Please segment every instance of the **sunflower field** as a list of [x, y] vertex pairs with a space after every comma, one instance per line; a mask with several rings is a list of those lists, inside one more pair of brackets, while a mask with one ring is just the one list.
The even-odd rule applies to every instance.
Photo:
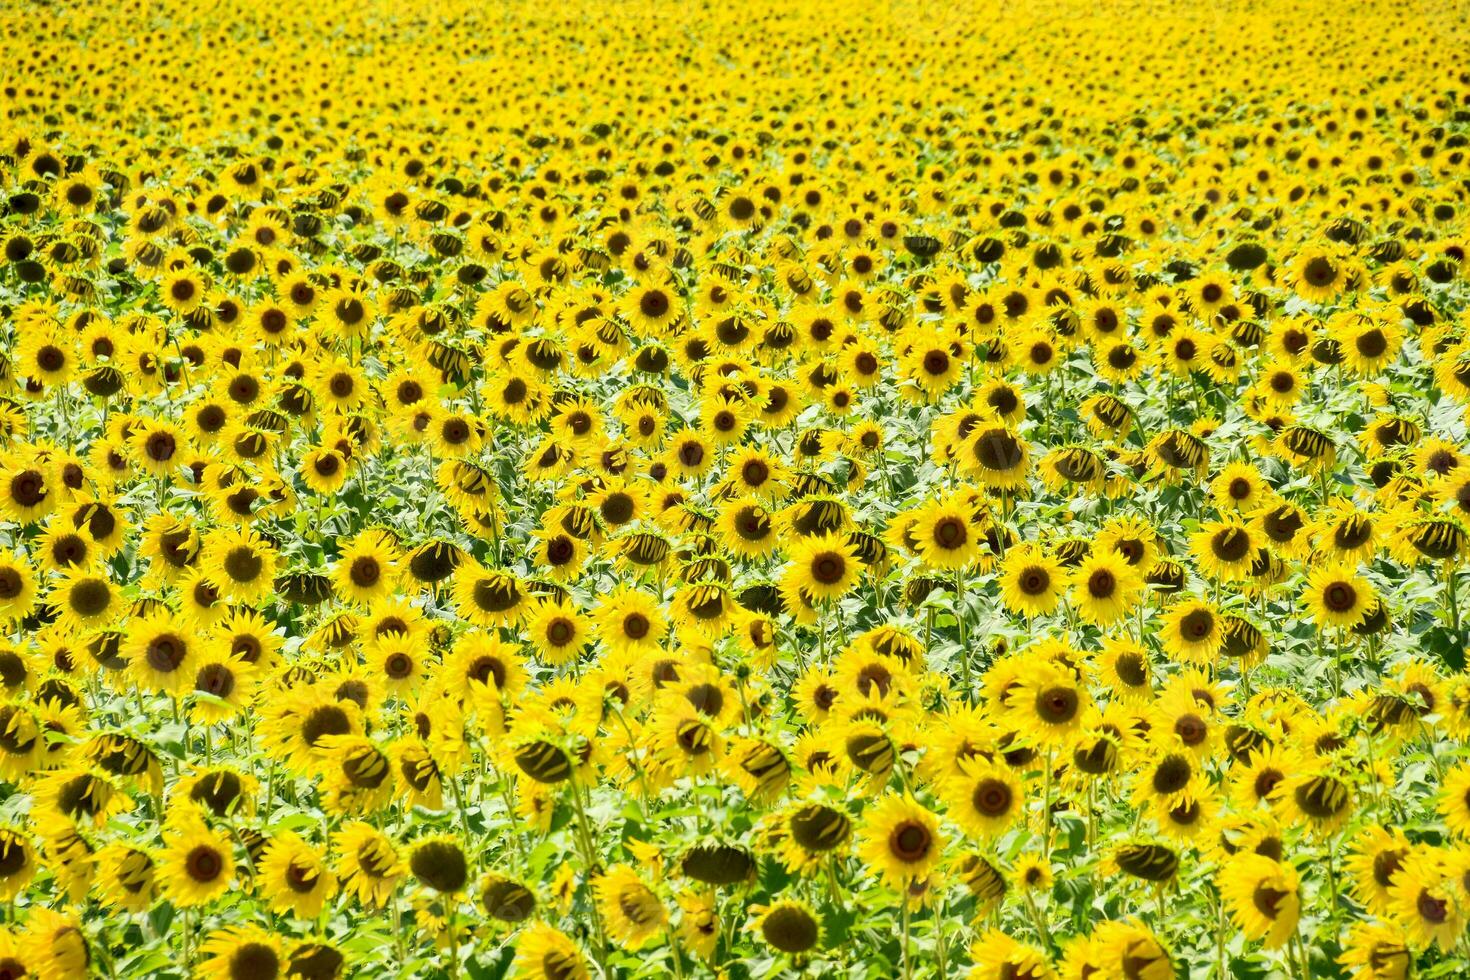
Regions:
[[0, 1], [0, 980], [777, 977], [1123, 980], [1470, 977], [1470, 159], [1470, 8], [1461, 0], [878, 2], [255, 0]]

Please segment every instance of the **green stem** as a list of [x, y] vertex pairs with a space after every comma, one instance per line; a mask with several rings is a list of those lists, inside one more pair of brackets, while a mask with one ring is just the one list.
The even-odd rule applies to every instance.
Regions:
[[955, 590], [954, 609], [959, 628], [959, 651], [964, 689], [964, 697], [967, 702], [974, 702], [974, 688], [971, 674], [967, 624], [964, 607], [965, 581], [963, 571], [956, 570], [954, 584]]
[[909, 906], [910, 900], [907, 885], [904, 885], [901, 907], [902, 953], [902, 977], [907, 980], [912, 976], [910, 958], [910, 913]]
[[[590, 824], [580, 790], [575, 780], [571, 780], [570, 790], [578, 820], [579, 835], [589, 878], [595, 873], [596, 861]], [[607, 943], [596, 901], [591, 903], [591, 913], [597, 942], [599, 966], [604, 966], [607, 953]]]
[[1445, 589], [1451, 621], [1451, 628], [1456, 643], [1460, 638], [1460, 616], [1458, 605], [1455, 570], [1453, 564], [1445, 561]]

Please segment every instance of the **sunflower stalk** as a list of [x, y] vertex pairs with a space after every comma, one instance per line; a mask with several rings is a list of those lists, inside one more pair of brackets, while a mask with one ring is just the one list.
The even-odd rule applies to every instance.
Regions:
[[904, 980], [909, 980], [912, 975], [910, 959], [910, 899], [907, 887], [904, 887], [900, 907], [901, 931], [901, 951], [902, 973]]
[[[584, 860], [589, 878], [595, 873], [598, 864], [590, 823], [577, 781], [573, 779], [570, 786], [571, 794], [577, 819], [578, 836], [583, 852]], [[607, 952], [607, 941], [600, 915], [595, 901], [590, 904], [597, 947], [597, 958], [599, 965], [605, 967]]]
[[1444, 589], [1453, 640], [1458, 645], [1461, 641], [1461, 624], [1457, 593], [1457, 580], [1455, 567], [1452, 561], [1446, 560], [1444, 564]]
[[955, 595], [954, 608], [959, 630], [959, 655], [961, 666], [965, 701], [973, 703], [975, 699], [975, 691], [971, 673], [970, 653], [968, 645], [968, 624], [964, 606], [965, 598], [965, 576], [963, 570], [956, 570], [954, 580]]

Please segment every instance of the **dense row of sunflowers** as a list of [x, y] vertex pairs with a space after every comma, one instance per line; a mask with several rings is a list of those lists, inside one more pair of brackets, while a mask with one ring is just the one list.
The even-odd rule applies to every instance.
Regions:
[[1467, 314], [1468, 33], [1453, 4], [1102, 7], [1068, 2], [968, 11], [912, 5], [423, 5], [335, 0], [285, 7], [172, 1], [109, 12], [57, 3], [0, 9], [0, 387], [0, 977], [674, 976], [969, 976], [985, 980], [1464, 976], [1470, 897], [1470, 690], [1457, 575], [1470, 549], [1470, 319]]

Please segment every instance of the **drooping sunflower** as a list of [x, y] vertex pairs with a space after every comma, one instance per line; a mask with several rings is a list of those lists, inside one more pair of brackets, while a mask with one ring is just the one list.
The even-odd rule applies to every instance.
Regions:
[[528, 927], [518, 940], [515, 964], [516, 971], [536, 980], [590, 980], [592, 975], [581, 951], [569, 936], [548, 924], [537, 922]]
[[1219, 884], [1222, 898], [1229, 906], [1232, 916], [1248, 939], [1262, 941], [1265, 949], [1279, 948], [1296, 933], [1301, 907], [1300, 887], [1297, 872], [1290, 864], [1281, 863], [1254, 853], [1242, 853], [1231, 858], [1220, 871]]
[[972, 430], [958, 456], [961, 468], [988, 488], [1000, 491], [1018, 490], [1026, 484], [1029, 469], [1030, 457], [1027, 444], [1018, 434], [1003, 424], [980, 424]]
[[392, 841], [365, 821], [354, 821], [342, 827], [332, 836], [333, 850], [339, 855], [334, 870], [342, 890], [369, 908], [380, 908], [384, 906], [408, 870]]
[[612, 866], [592, 881], [592, 890], [609, 936], [626, 949], [635, 950], [645, 945], [662, 931], [668, 920], [667, 911], [663, 903], [649, 886], [644, 883], [634, 868], [625, 863]]
[[846, 849], [852, 836], [853, 821], [846, 813], [826, 803], [799, 800], [774, 813], [765, 827], [765, 836], [774, 847], [782, 863], [795, 874], [813, 870], [834, 855], [839, 855]]
[[1260, 545], [1254, 539], [1249, 524], [1237, 517], [1229, 517], [1221, 521], [1207, 522], [1190, 537], [1190, 548], [1205, 575], [1227, 581], [1235, 581], [1247, 577]]
[[133, 913], [143, 912], [152, 907], [158, 898], [157, 863], [155, 855], [149, 850], [119, 840], [97, 851], [98, 885], [103, 902], [111, 908]]
[[814, 910], [806, 903], [793, 899], [783, 899], [768, 905], [753, 905], [750, 910], [753, 917], [752, 928], [768, 946], [779, 953], [791, 956], [808, 954], [822, 943], [821, 922]]
[[470, 880], [468, 857], [458, 839], [452, 835], [440, 833], [422, 838], [412, 846], [406, 863], [409, 872], [422, 885], [441, 895], [457, 895], [465, 890]]
[[200, 975], [211, 980], [237, 980], [242, 977], [269, 978], [285, 975], [286, 961], [281, 942], [274, 934], [258, 927], [231, 927], [209, 934], [200, 945], [200, 954], [207, 957], [200, 967]]

